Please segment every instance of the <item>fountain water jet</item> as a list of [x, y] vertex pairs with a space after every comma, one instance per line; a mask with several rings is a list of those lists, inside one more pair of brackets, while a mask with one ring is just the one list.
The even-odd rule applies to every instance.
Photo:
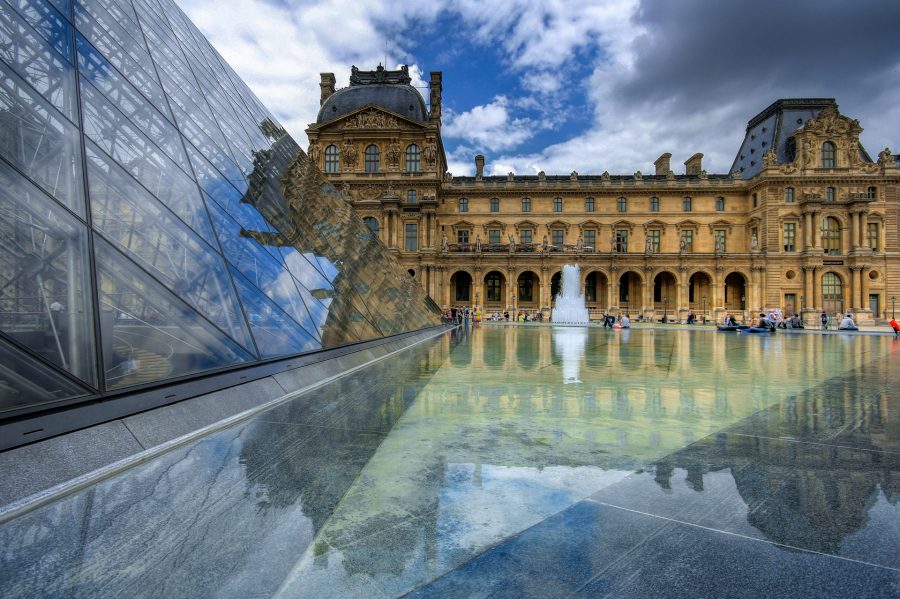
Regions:
[[560, 294], [556, 298], [556, 303], [551, 315], [551, 321], [557, 323], [588, 324], [589, 316], [584, 296], [580, 294], [580, 268], [576, 265], [564, 265], [562, 272]]

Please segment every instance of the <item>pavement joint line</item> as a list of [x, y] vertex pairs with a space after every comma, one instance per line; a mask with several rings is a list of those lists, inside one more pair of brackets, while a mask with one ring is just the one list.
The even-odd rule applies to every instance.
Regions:
[[900, 455], [900, 452], [889, 451], [885, 450], [875, 450], [867, 448], [857, 447], [824, 442], [820, 441], [811, 441], [784, 436], [776, 437], [746, 433], [725, 431], [721, 431], [722, 434], [738, 436], [765, 439], [827, 447], [831, 447], [856, 451], [860, 451], [872, 453], [878, 453], [896, 455]]
[[722, 534], [757, 542], [764, 543], [797, 551], [846, 561], [887, 570], [900, 573], [900, 568], [896, 568], [838, 555], [826, 553], [793, 545], [775, 542], [766, 539], [762, 539], [738, 533], [715, 528], [638, 510], [588, 498], [587, 500], [597, 504], [671, 522]]
[[0, 507], [0, 525], [64, 497], [82, 490], [100, 481], [113, 476], [123, 471], [144, 463], [179, 447], [247, 420], [267, 410], [292, 400], [305, 393], [326, 385], [334, 381], [413, 347], [419, 344], [448, 333], [448, 329], [441, 329], [425, 336], [402, 348], [395, 350], [339, 373], [314, 382], [275, 399], [137, 453], [34, 494]]

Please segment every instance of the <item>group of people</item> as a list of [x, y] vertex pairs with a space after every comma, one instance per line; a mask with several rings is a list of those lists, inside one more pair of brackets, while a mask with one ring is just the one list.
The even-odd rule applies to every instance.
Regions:
[[820, 319], [822, 330], [827, 330], [830, 324], [835, 322], [838, 323], [838, 330], [856, 331], [859, 330], [852, 317], [851, 313], [849, 312], [842, 316], [840, 312], [836, 314], [833, 320], [829, 318], [826, 312], [823, 311], [820, 315]]
[[602, 319], [603, 321], [603, 327], [612, 329], [617, 328], [621, 328], [625, 329], [630, 328], [630, 319], [627, 314], [622, 314], [617, 318], [610, 314], [604, 314]]
[[443, 313], [442, 319], [447, 324], [465, 325], [467, 329], [471, 320], [473, 326], [478, 326], [482, 319], [482, 314], [481, 309], [477, 306], [473, 308], [453, 306]]

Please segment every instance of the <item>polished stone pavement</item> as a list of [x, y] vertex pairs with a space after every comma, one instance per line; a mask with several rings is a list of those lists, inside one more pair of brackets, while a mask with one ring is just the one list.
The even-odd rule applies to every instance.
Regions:
[[236, 426], [187, 445], [0, 525], [0, 588], [4, 597], [390, 597], [408, 594], [418, 597], [900, 597], [900, 385], [895, 383], [900, 343], [886, 338], [796, 337], [760, 338], [698, 331], [562, 332], [547, 329], [513, 331], [484, 329], [427, 343], [320, 388]]

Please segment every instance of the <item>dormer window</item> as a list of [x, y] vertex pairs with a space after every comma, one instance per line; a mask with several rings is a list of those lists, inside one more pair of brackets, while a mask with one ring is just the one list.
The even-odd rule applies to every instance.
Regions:
[[836, 154], [835, 145], [831, 142], [827, 141], [822, 144], [822, 168], [835, 168]]

